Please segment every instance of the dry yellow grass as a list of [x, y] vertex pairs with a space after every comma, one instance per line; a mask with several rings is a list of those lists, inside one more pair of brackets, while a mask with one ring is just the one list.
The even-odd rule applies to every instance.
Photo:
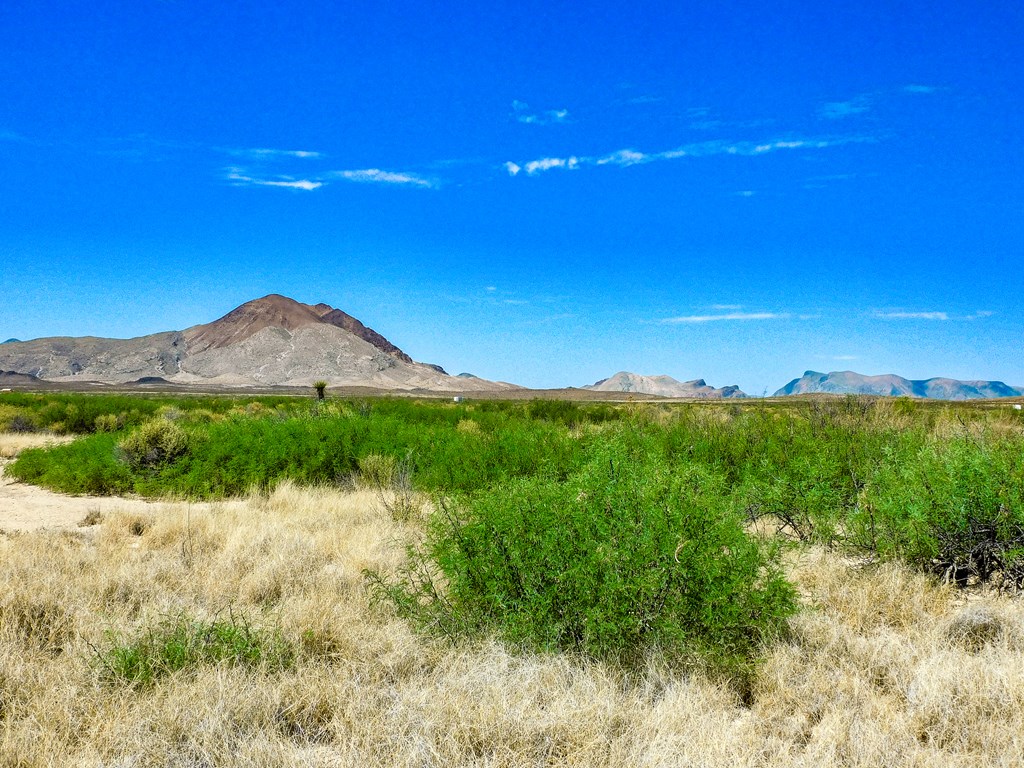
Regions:
[[75, 438], [73, 436], [42, 433], [16, 433], [0, 432], [0, 458], [12, 458], [25, 449], [52, 445], [69, 442]]
[[[454, 648], [415, 636], [386, 609], [370, 606], [360, 571], [367, 567], [393, 569], [403, 557], [399, 541], [415, 531], [386, 514], [372, 491], [341, 492], [284, 486], [267, 498], [200, 509], [163, 504], [156, 513], [112, 512], [94, 532], [35, 532], [0, 537], [0, 766], [552, 766], [1016, 766], [1024, 753], [1024, 611], [1017, 600], [977, 594], [970, 600], [897, 568], [859, 569], [826, 552], [795, 554], [788, 566], [807, 603], [787, 642], [770, 651], [748, 707], [724, 686], [662, 670], [655, 665], [632, 681], [605, 665], [556, 656], [515, 656], [493, 642]], [[222, 616], [230, 608], [263, 627], [276, 627], [301, 650], [294, 668], [276, 673], [212, 666], [174, 675], [146, 690], [102, 681], [91, 648], [105, 646], [109, 630], [133, 633], [168, 615]]]

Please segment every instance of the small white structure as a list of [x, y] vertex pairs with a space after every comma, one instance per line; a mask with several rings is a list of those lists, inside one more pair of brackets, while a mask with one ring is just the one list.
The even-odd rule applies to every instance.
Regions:
[[463, 397], [461, 396], [457, 396], [453, 397], [453, 403], [459, 403], [463, 402]]
[[1013, 408], [1016, 410], [1022, 410], [1022, 408], [1024, 408], [1021, 404], [1013, 404]]

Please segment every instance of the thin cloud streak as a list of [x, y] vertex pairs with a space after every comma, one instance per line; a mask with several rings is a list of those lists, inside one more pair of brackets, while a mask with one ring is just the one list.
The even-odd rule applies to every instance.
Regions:
[[874, 312], [873, 317], [880, 319], [893, 319], [900, 320], [904, 319], [915, 320], [932, 320], [945, 321], [950, 319], [947, 312], [912, 312], [896, 311], [894, 312]]
[[229, 168], [227, 174], [227, 179], [235, 186], [259, 186], [274, 187], [310, 191], [323, 187], [323, 182], [305, 179], [296, 180], [290, 178], [264, 179], [248, 176], [240, 168]]
[[832, 136], [815, 138], [790, 138], [761, 142], [737, 142], [711, 141], [688, 144], [677, 148], [654, 153], [647, 153], [631, 148], [621, 149], [596, 157], [574, 155], [567, 157], [547, 157], [527, 162], [506, 161], [503, 166], [510, 176], [516, 176], [523, 172], [531, 176], [554, 168], [575, 169], [585, 165], [626, 167], [658, 161], [726, 155], [750, 157], [763, 155], [782, 150], [805, 149], [822, 149], [852, 143], [875, 142], [877, 138], [866, 136]]
[[266, 148], [244, 148], [242, 149], [233, 149], [227, 150], [231, 155], [265, 159], [286, 158], [315, 159], [325, 157], [322, 153], [316, 151], [298, 150], [285, 150]]
[[753, 321], [787, 319], [792, 316], [788, 313], [753, 313], [731, 312], [731, 313], [712, 315], [694, 315], [661, 319], [661, 324], [696, 324], [721, 321]]
[[436, 182], [413, 173], [387, 171], [374, 168], [368, 169], [335, 171], [328, 174], [332, 177], [360, 183], [370, 183], [413, 186], [425, 188], [436, 188]]
[[512, 103], [513, 109], [513, 116], [517, 122], [524, 124], [543, 125], [562, 123], [567, 122], [569, 115], [569, 111], [565, 109], [548, 110], [540, 112], [535, 112], [531, 111], [527, 103], [516, 100]]
[[862, 94], [845, 101], [829, 102], [823, 103], [819, 109], [819, 115], [824, 118], [829, 119], [840, 119], [868, 112], [872, 107], [872, 96], [868, 94]]

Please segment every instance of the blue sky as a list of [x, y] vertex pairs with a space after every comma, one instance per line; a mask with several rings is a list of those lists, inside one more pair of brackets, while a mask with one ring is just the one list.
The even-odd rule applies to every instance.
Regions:
[[422, 361], [535, 387], [584, 385], [622, 369], [771, 392], [807, 369], [993, 379], [1024, 386], [1024, 141], [1024, 7], [1011, 3], [910, 2], [814, 3], [408, 3], [372, 4], [155, 1], [89, 3], [5, 0], [0, 12], [0, 338], [60, 335], [133, 336], [210, 321], [247, 300], [273, 292], [341, 307]]

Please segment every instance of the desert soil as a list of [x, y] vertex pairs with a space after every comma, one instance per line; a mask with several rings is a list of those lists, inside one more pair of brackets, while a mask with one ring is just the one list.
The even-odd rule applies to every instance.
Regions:
[[75, 528], [93, 512], [102, 515], [115, 510], [129, 511], [154, 508], [161, 505], [149, 501], [113, 497], [67, 496], [15, 481], [5, 475], [5, 468], [12, 460], [0, 458], [0, 530], [36, 530], [46, 528]]

